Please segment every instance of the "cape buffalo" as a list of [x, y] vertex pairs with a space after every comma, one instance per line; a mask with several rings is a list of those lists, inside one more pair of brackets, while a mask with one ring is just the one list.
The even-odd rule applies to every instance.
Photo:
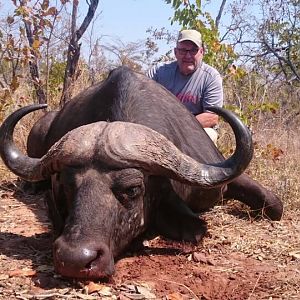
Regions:
[[16, 124], [24, 115], [46, 106], [34, 105], [19, 109], [8, 117], [0, 128], [0, 150], [2, 159], [10, 170], [25, 180], [34, 182], [51, 179], [51, 195], [48, 201], [49, 210], [57, 236], [53, 248], [55, 269], [64, 276], [90, 279], [108, 276], [114, 272], [114, 259], [139, 235], [154, 224], [160, 234], [173, 239], [195, 242], [202, 238], [206, 229], [205, 222], [199, 218], [199, 213], [212, 207], [223, 198], [234, 198], [239, 200], [273, 220], [279, 220], [282, 215], [282, 204], [279, 198], [243, 173], [252, 158], [252, 140], [249, 131], [235, 115], [224, 109], [218, 108], [210, 109], [225, 118], [233, 129], [236, 139], [236, 149], [233, 155], [225, 160], [198, 122], [174, 96], [154, 81], [125, 67], [121, 67], [112, 71], [106, 80], [85, 90], [65, 105], [61, 111], [48, 113], [35, 124], [28, 137], [28, 156], [23, 154], [13, 143], [13, 132]]

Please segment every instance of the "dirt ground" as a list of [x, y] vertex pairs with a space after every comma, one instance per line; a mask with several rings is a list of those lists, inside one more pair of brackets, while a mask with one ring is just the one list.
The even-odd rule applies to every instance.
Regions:
[[299, 215], [288, 211], [281, 222], [270, 222], [266, 220], [253, 220], [245, 209], [235, 202], [217, 207], [203, 216], [209, 225], [209, 234], [200, 245], [195, 246], [164, 240], [158, 237], [144, 241], [141, 249], [128, 251], [125, 256], [116, 263], [116, 274], [108, 282], [80, 282], [63, 278], [53, 271], [51, 252], [51, 225], [47, 218], [43, 200], [43, 194], [33, 195], [23, 192], [16, 180], [11, 183], [1, 182], [0, 190], [0, 299], [168, 299], [172, 300], [191, 299], [233, 300], [238, 299], [300, 299], [300, 224]]

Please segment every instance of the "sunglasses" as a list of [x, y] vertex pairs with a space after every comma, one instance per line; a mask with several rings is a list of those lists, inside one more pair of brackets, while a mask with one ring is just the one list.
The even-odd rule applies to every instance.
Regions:
[[199, 49], [200, 48], [194, 48], [187, 50], [189, 49], [181, 48], [176, 48], [177, 51], [179, 55], [184, 56], [188, 53], [193, 56], [194, 56], [198, 53]]

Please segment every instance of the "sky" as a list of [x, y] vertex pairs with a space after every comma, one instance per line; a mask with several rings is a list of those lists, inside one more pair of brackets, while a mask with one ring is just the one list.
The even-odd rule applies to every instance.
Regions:
[[[120, 39], [124, 43], [145, 40], [150, 35], [146, 32], [148, 28], [159, 29], [163, 27], [176, 34], [180, 30], [180, 26], [175, 24], [171, 26], [170, 18], [173, 16], [174, 11], [170, 4], [166, 4], [164, 0], [100, 0], [98, 6], [96, 14], [100, 14], [97, 19], [97, 30], [94, 30], [97, 36], [105, 35], [101, 39], [101, 44], [112, 44], [114, 40]], [[159, 55], [164, 54], [171, 49], [173, 49], [173, 45], [169, 45], [164, 41], [156, 41], [159, 47]], [[85, 15], [87, 11], [87, 6], [84, 0], [80, 0], [80, 13]]]
[[[98, 9], [97, 7], [96, 15], [98, 15], [94, 32], [97, 37], [104, 36], [101, 40], [102, 43], [108, 41], [119, 39], [123, 42], [135, 42], [140, 40], [144, 40], [150, 35], [145, 32], [151, 27], [158, 29], [164, 27], [173, 32], [177, 33], [180, 28], [178, 25], [171, 26], [170, 19], [173, 15], [174, 11], [170, 4], [166, 4], [164, 0], [99, 0]], [[7, 12], [12, 12], [14, 8], [12, 4], [11, 0], [0, 0], [0, 4], [1, 8], [0, 15], [3, 16], [7, 15]], [[79, 0], [79, 15], [85, 17], [88, 10], [87, 0]], [[164, 53], [169, 50], [171, 46], [163, 43], [159, 43], [160, 51]], [[36, 1], [31, 0], [31, 4]], [[77, 25], [81, 25], [79, 21]]]
[[[146, 33], [146, 30], [151, 27], [159, 29], [164, 27], [173, 32], [177, 33], [180, 28], [176, 25], [171, 26], [170, 19], [173, 15], [174, 11], [170, 4], [166, 4], [164, 0], [99, 0], [98, 9], [97, 7], [96, 15], [98, 15], [94, 32], [97, 37], [104, 36], [104, 38], [101, 38], [101, 43], [103, 43], [119, 39], [123, 42], [135, 42], [146, 39], [150, 35]], [[6, 16], [8, 12], [13, 12], [14, 7], [12, 4], [11, 0], [0, 0], [0, 16]], [[84, 17], [86, 16], [88, 9], [87, 0], [79, 0], [79, 16]], [[164, 44], [164, 42], [159, 43], [160, 53], [164, 53], [174, 46]], [[28, 0], [32, 3], [36, 2], [33, 0]], [[78, 26], [81, 24], [79, 21]], [[54, 1], [49, 1], [53, 3]]]
[[[164, 27], [173, 33], [177, 34], [181, 27], [177, 24], [171, 25], [170, 17], [173, 18], [174, 10], [170, 4], [168, 4], [163, 0], [100, 0], [97, 9], [97, 13], [101, 13], [97, 20], [98, 36], [105, 35], [109, 36], [106, 41], [110, 41], [115, 38], [119, 38], [124, 42], [134, 42], [140, 40], [145, 40], [148, 35], [145, 31], [151, 27], [154, 29], [159, 29]], [[223, 0], [215, 0], [211, 1], [202, 1], [206, 6], [205, 9], [215, 18], [217, 14], [222, 1]], [[162, 54], [173, 48], [173, 45], [167, 45], [165, 41], [157, 42], [160, 50], [159, 52]], [[87, 9], [86, 0], [80, 0], [80, 13], [85, 16]], [[101, 41], [105, 43], [106, 39], [105, 38]], [[225, 13], [222, 18], [226, 18]]]
[[[102, 12], [98, 19], [99, 29], [105, 34], [112, 36], [118, 37], [126, 41], [131, 41], [146, 38], [146, 30], [150, 27], [158, 28], [165, 27], [174, 31], [178, 31], [181, 28], [175, 24], [171, 26], [169, 19], [173, 16], [174, 12], [171, 4], [166, 4], [164, 0], [99, 0], [98, 8], [96, 13]], [[215, 17], [221, 4], [222, 0], [215, 0], [211, 1], [202, 1], [211, 15]], [[12, 0], [0, 0], [0, 4], [1, 10], [0, 15], [6, 15], [8, 11], [12, 11], [13, 7]], [[87, 12], [88, 7], [86, 3], [89, 0], [79, 0], [79, 13], [85, 16]], [[50, 3], [56, 2], [58, 0], [50, 0]], [[33, 0], [29, 0], [32, 4], [36, 2]]]
[[[146, 30], [151, 27], [159, 29], [163, 27], [167, 28], [172, 32], [178, 32], [181, 27], [177, 24], [170, 25], [170, 19], [173, 15], [174, 11], [171, 4], [166, 4], [165, 0], [99, 0], [99, 2], [96, 14], [101, 13], [97, 20], [97, 27], [99, 31], [99, 35], [107, 35], [113, 38], [119, 38], [125, 42], [141, 40], [146, 38], [147, 36]], [[1, 11], [0, 15], [6, 15], [7, 11], [12, 11], [13, 7], [11, 0], [0, 0]], [[222, 0], [214, 0], [210, 2], [208, 11], [214, 16], [217, 12]], [[79, 0], [79, 14], [85, 17], [88, 7], [86, 3], [88, 0]], [[28, 0], [32, 3], [36, 2], [33, 0]]]
[[[171, 27], [169, 18], [173, 16], [173, 10], [170, 4], [167, 4], [162, 0], [100, 0], [98, 7], [97, 12], [102, 12], [98, 19], [97, 23], [99, 24], [101, 32], [106, 35], [119, 38], [123, 41], [135, 41], [147, 38], [146, 30], [151, 27], [156, 28], [166, 27], [167, 28], [175, 31], [179, 29], [179, 25]], [[81, 8], [84, 8], [84, 1], [82, 1]]]
[[[97, 7], [96, 15], [98, 15], [94, 32], [97, 37], [103, 36], [107, 36], [101, 39], [101, 43], [105, 43], [114, 40], [119, 39], [123, 42], [135, 42], [140, 40], [144, 40], [150, 35], [146, 33], [146, 30], [150, 28], [157, 29], [164, 27], [171, 32], [177, 34], [181, 27], [177, 24], [171, 25], [170, 19], [174, 13], [172, 6], [163, 0], [99, 0], [98, 9]], [[208, 11], [214, 16], [217, 12], [221, 4], [222, 0], [214, 0], [210, 2]], [[6, 14], [7, 10], [12, 11], [13, 5], [11, 4], [11, 0], [0, 0], [1, 8], [2, 12], [1, 15]], [[85, 17], [88, 9], [87, 0], [79, 0], [79, 15]], [[173, 48], [173, 45], [167, 45], [165, 41], [159, 42], [158, 43], [161, 55], [162, 54]], [[33, 3], [36, 1], [32, 0], [30, 1]], [[81, 25], [79, 21], [77, 25]]]
[[[169, 19], [173, 16], [174, 12], [171, 4], [166, 4], [164, 0], [99, 0], [98, 11], [102, 11], [102, 14], [99, 20], [103, 27], [102, 26], [103, 31], [110, 35], [115, 35], [125, 40], [127, 39], [131, 41], [145, 37], [147, 28], [151, 27], [158, 28], [165, 27], [176, 31], [181, 28], [175, 24], [171, 26]], [[207, 9], [212, 16], [215, 17], [221, 4], [222, 0], [214, 0], [206, 6]], [[81, 6], [83, 7], [85, 1], [81, 0]]]

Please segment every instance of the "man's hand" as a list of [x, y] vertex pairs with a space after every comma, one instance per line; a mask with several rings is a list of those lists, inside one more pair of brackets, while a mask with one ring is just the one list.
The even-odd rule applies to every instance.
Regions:
[[218, 124], [218, 119], [219, 119], [218, 115], [217, 115], [213, 113], [212, 113], [207, 112], [203, 113], [196, 115], [196, 118], [202, 126], [203, 128], [208, 127], [212, 127]]

